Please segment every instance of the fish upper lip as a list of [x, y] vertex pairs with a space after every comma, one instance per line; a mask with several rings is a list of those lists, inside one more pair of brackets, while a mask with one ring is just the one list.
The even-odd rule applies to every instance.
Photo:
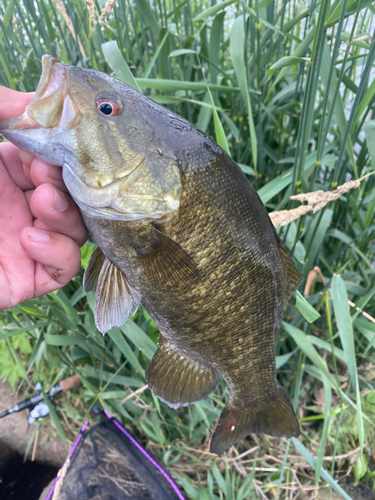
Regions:
[[51, 73], [55, 64], [58, 63], [59, 65], [59, 61], [53, 57], [49, 55], [42, 55], [42, 74], [33, 98], [32, 102], [52, 94], [52, 89], [47, 94], [47, 92], [50, 87], [50, 83]]

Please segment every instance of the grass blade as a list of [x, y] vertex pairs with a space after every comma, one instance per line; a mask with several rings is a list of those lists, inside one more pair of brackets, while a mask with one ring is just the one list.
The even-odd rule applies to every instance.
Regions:
[[214, 122], [216, 137], [216, 141], [219, 146], [223, 149], [230, 155], [230, 152], [228, 144], [224, 130], [219, 118], [218, 115], [215, 104], [210, 91], [208, 87], [207, 88], [212, 103], [212, 107]]
[[120, 327], [121, 330], [126, 336], [147, 358], [151, 360], [157, 349], [157, 347], [143, 330], [131, 320], [128, 320], [124, 325]]
[[[325, 481], [340, 495], [346, 500], [352, 500], [350, 496], [344, 491], [332, 477], [323, 467], [321, 471], [320, 477]], [[292, 442], [297, 450], [305, 459], [314, 470], [316, 466], [316, 460], [303, 444], [302, 442], [295, 438], [292, 438]]]
[[326, 209], [315, 216], [309, 228], [305, 237], [305, 245], [307, 258], [304, 270], [305, 275], [317, 264], [319, 252], [327, 231], [332, 221], [333, 211], [330, 209]]
[[332, 280], [332, 301], [341, 342], [344, 351], [349, 373], [351, 383], [356, 392], [358, 436], [361, 450], [363, 450], [364, 436], [364, 428], [358, 377], [357, 372], [353, 327], [349, 309], [348, 298], [344, 281], [341, 277], [336, 275]]
[[126, 341], [121, 332], [120, 328], [113, 328], [107, 333], [118, 348], [119, 348], [134, 369], [135, 374], [140, 374], [144, 379], [144, 371], [137, 357]]
[[247, 109], [249, 128], [251, 147], [251, 151], [255, 174], [257, 171], [257, 142], [254, 124], [252, 108], [248, 87], [249, 87], [247, 79], [244, 55], [244, 44], [245, 40], [244, 27], [244, 20], [242, 16], [236, 18], [231, 31], [230, 44], [230, 50], [234, 69], [243, 98]]
[[50, 416], [53, 423], [66, 449], [68, 449], [68, 447], [65, 434], [61, 424], [54, 407], [51, 401], [47, 396], [43, 390], [43, 398], [44, 402], [48, 407]]
[[353, 329], [348, 302], [348, 298], [344, 281], [341, 277], [337, 275], [333, 277], [331, 286], [333, 307], [342, 345], [345, 355], [351, 382], [353, 387], [355, 387], [357, 379], [357, 371], [355, 353]]
[[155, 63], [159, 56], [161, 51], [162, 50], [167, 39], [170, 33], [167, 29], [160, 43], [159, 44], [157, 49], [153, 55], [147, 67], [143, 76], [143, 78], [147, 79], [151, 72], [155, 64]]
[[298, 290], [296, 293], [296, 307], [301, 313], [304, 317], [309, 323], [312, 323], [321, 316], [320, 313], [313, 308], [302, 295]]
[[324, 423], [318, 452], [315, 467], [315, 486], [317, 491], [319, 480], [321, 476], [323, 468], [323, 462], [325, 454], [328, 434], [328, 429], [330, 420], [331, 400], [332, 400], [331, 385], [327, 380], [326, 377], [323, 377], [323, 381], [325, 400]]
[[371, 121], [366, 122], [363, 127], [365, 132], [367, 145], [371, 161], [371, 165], [373, 170], [375, 171], [375, 120], [371, 120]]
[[236, 0], [227, 0], [225, 1], [217, 4], [205, 10], [196, 16], [192, 19], [194, 22], [199, 21], [203, 21], [207, 19], [207, 18], [215, 15], [226, 7], [234, 3], [235, 3]]
[[[188, 90], [189, 91], [207, 91], [207, 83], [202, 81], [203, 82], [178, 81], [166, 79], [154, 79], [136, 78], [136, 82], [142, 87], [159, 90], [168, 91]], [[239, 93], [240, 89], [237, 87], [232, 87], [221, 85], [208, 84], [211, 91], [225, 92], [232, 93]]]
[[126, 62], [123, 57], [119, 48], [116, 41], [110, 41], [102, 44], [102, 50], [105, 58], [108, 64], [114, 72], [117, 78], [141, 93], [141, 90], [133, 76]]

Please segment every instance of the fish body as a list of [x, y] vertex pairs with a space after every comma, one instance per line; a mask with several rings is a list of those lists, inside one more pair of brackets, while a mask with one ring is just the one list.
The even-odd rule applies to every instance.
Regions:
[[298, 286], [301, 278], [281, 240], [278, 236], [258, 195], [236, 163], [213, 141], [185, 120], [153, 102], [116, 79], [95, 71], [65, 66], [48, 56], [44, 56], [42, 77], [33, 101], [21, 119], [0, 124], [0, 132], [15, 143], [45, 160], [62, 166], [65, 183], [80, 208], [86, 225], [98, 244], [85, 274], [84, 282], [86, 289], [96, 291], [95, 320], [102, 333], [127, 321], [141, 302], [160, 329], [159, 347], [146, 373], [149, 386], [160, 399], [174, 408], [191, 404], [208, 396], [223, 376], [228, 388], [229, 400], [218, 422], [211, 444], [211, 452], [220, 453], [251, 432], [290, 437], [299, 435], [299, 425], [288, 397], [276, 379], [275, 358], [275, 339], [280, 329], [285, 302]]

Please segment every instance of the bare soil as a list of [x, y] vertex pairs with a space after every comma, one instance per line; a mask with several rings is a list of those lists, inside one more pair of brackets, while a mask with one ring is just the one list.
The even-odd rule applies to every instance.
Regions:
[[[35, 428], [33, 424], [28, 424], [28, 410], [12, 414], [0, 419], [0, 500], [37, 500], [46, 485], [56, 476], [66, 457], [67, 453], [60, 439], [56, 436], [52, 427], [44, 425], [40, 430], [34, 461], [30, 460], [31, 452], [29, 453], [28, 460], [24, 461], [24, 456], [29, 442]], [[17, 396], [6, 383], [0, 383], [0, 412], [12, 407], [23, 398]]]

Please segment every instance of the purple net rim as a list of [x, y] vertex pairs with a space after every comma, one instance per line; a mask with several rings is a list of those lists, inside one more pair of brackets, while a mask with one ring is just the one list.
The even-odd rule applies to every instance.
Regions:
[[[175, 492], [180, 500], [185, 500], [179, 489], [176, 484], [163, 468], [157, 463], [137, 441], [123, 428], [115, 418], [111, 416], [109, 412], [104, 408], [104, 413], [108, 418], [113, 420], [113, 422], [116, 426], [141, 452], [156, 468], [165, 478], [172, 487]], [[74, 453], [88, 425], [88, 421], [85, 421], [75, 442], [64, 464], [64, 465], [70, 460]], [[51, 500], [53, 493], [60, 478], [59, 474], [55, 480], [45, 500]]]
[[[84, 425], [83, 425], [77, 438], [63, 466], [64, 467], [69, 460], [70, 460], [74, 453], [87, 427], [89, 421], [85, 421]], [[46, 500], [50, 500], [55, 489], [57, 483], [60, 478], [59, 474], [55, 480], [46, 498]]]
[[162, 467], [156, 462], [138, 442], [122, 427], [116, 419], [112, 417], [106, 409], [104, 409], [104, 412], [109, 419], [113, 419], [114, 424], [117, 426], [120, 431], [124, 433], [129, 440], [140, 450], [143, 454], [157, 469], [166, 479], [172, 487], [175, 492], [180, 500], [186, 500], [183, 496], [175, 483], [172, 479]]

